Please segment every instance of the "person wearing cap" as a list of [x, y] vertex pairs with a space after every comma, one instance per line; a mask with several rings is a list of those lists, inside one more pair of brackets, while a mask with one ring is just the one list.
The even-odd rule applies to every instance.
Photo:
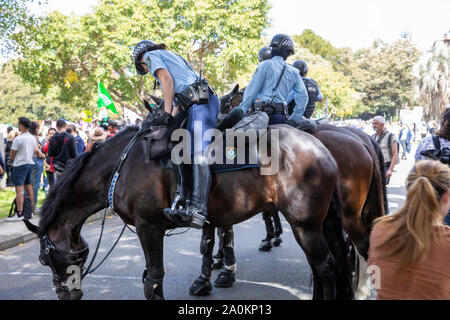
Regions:
[[108, 136], [108, 133], [104, 131], [101, 127], [96, 127], [90, 134], [89, 136], [89, 140], [86, 148], [86, 152], [93, 150], [96, 147], [93, 145], [99, 145], [105, 142]]

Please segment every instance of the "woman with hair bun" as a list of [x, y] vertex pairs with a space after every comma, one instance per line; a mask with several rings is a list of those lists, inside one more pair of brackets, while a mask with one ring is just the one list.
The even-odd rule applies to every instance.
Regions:
[[424, 160], [417, 162], [407, 178], [407, 199], [405, 205], [398, 211], [390, 215], [384, 216], [375, 220], [370, 242], [369, 259], [368, 263], [375, 271], [373, 280], [378, 281], [377, 294], [377, 299], [408, 299], [425, 299], [435, 300], [450, 299], [450, 276], [447, 269], [450, 264], [450, 227], [444, 225], [443, 220], [450, 207], [450, 168], [438, 161]]

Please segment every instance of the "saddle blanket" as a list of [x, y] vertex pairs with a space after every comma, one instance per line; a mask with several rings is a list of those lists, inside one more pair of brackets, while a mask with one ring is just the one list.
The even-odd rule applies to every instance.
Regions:
[[[210, 166], [213, 173], [227, 172], [231, 171], [242, 170], [249, 168], [259, 167], [257, 143], [246, 143], [242, 151], [237, 147], [235, 143], [231, 146], [227, 146], [227, 142], [226, 139], [223, 139], [222, 150], [222, 157], [218, 156], [215, 163], [211, 164]], [[162, 158], [161, 159], [161, 164], [166, 168], [170, 169], [174, 169], [174, 165], [171, 160], [171, 154], [169, 154]], [[215, 157], [215, 153], [214, 150], [211, 150], [209, 157]], [[241, 153], [244, 152], [244, 155]]]

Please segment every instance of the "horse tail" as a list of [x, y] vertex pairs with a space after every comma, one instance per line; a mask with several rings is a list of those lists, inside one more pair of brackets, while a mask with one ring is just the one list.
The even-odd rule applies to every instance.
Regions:
[[[373, 221], [377, 218], [384, 215], [388, 207], [384, 170], [384, 159], [380, 148], [376, 142], [371, 139], [376, 152], [376, 154], [371, 153], [373, 162], [373, 170], [371, 182], [365, 203], [362, 210], [361, 217], [363, 225], [366, 231], [364, 245], [358, 247], [360, 253], [367, 261], [368, 255], [370, 233], [372, 229]], [[370, 154], [370, 151], [366, 145], [366, 148]]]
[[323, 225], [324, 234], [327, 244], [335, 259], [336, 281], [336, 299], [345, 300], [353, 299], [352, 275], [348, 259], [348, 248], [344, 238], [341, 214], [341, 202], [337, 185], [334, 190], [326, 218]]
[[383, 215], [389, 212], [389, 209], [387, 196], [386, 181], [386, 177], [384, 173], [385, 170], [384, 157], [382, 153], [381, 149], [379, 145], [374, 139], [370, 138], [376, 152], [376, 157], [377, 155], [379, 167], [378, 168], [380, 172], [381, 177], [383, 204], [384, 202], [384, 211]]

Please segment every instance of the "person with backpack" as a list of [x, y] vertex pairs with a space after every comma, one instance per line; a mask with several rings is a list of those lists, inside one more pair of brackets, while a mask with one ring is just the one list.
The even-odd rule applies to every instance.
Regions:
[[24, 213], [25, 202], [24, 189], [30, 199], [31, 207], [32, 209], [34, 207], [34, 203], [32, 181], [32, 173], [34, 164], [33, 157], [39, 155], [39, 151], [37, 141], [29, 132], [31, 126], [31, 122], [28, 118], [20, 117], [18, 126], [21, 133], [22, 134], [13, 140], [9, 161], [12, 161], [12, 173], [11, 180], [15, 186], [16, 196], [15, 204], [16, 204], [17, 213], [9, 217], [6, 221], [19, 221], [29, 217], [25, 217], [23, 213]]
[[398, 144], [396, 135], [392, 133], [385, 129], [385, 118], [381, 116], [375, 116], [372, 121], [372, 126], [375, 132], [375, 133], [372, 137], [379, 145], [382, 151], [385, 163], [386, 184], [388, 184], [393, 172], [394, 168], [398, 161]]
[[[450, 165], [450, 108], [447, 108], [444, 112], [441, 118], [441, 122], [439, 130], [435, 132], [435, 135], [426, 136], [419, 144], [416, 150], [415, 157], [415, 161], [423, 160], [427, 159], [426, 152], [431, 153], [441, 162], [445, 164]], [[445, 224], [450, 225], [450, 211], [445, 218], [444, 221]]]

